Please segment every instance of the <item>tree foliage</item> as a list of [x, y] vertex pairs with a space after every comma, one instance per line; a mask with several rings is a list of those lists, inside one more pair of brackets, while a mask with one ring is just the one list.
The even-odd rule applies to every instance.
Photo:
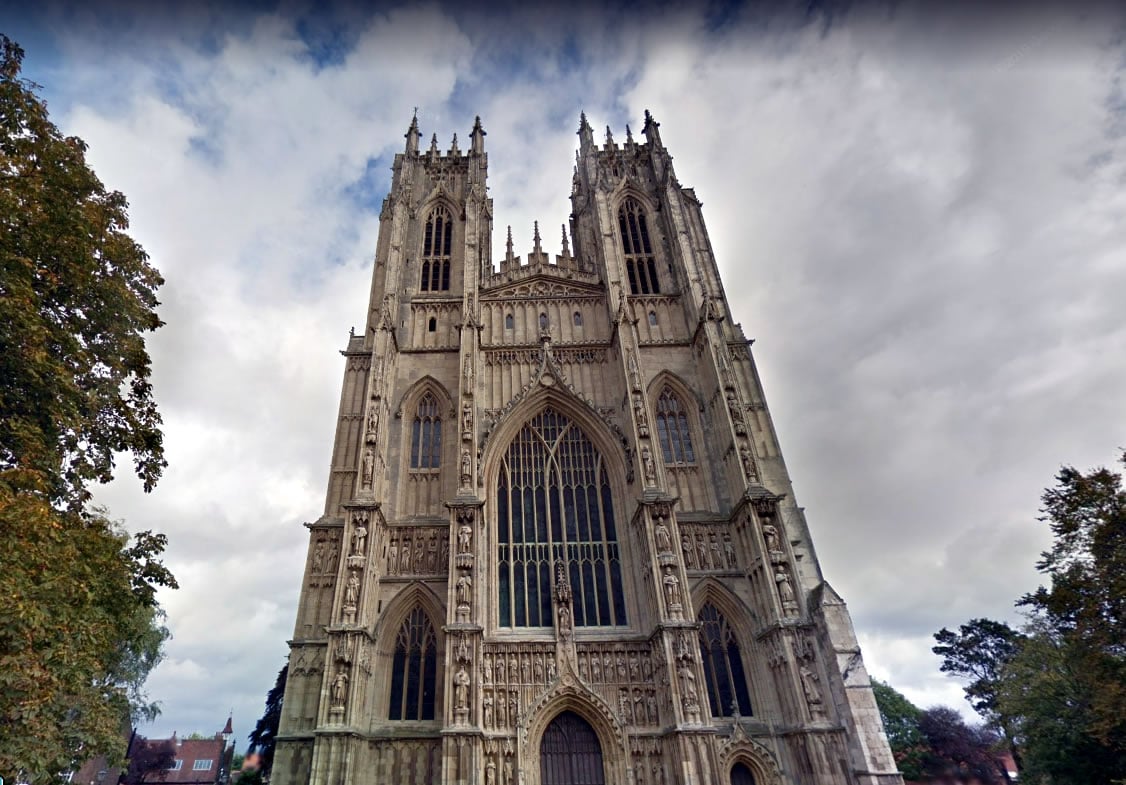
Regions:
[[147, 491], [164, 468], [159, 416], [152, 398], [144, 333], [158, 327], [155, 290], [162, 281], [143, 251], [127, 234], [126, 200], [120, 193], [107, 191], [85, 162], [85, 143], [59, 133], [32, 84], [20, 77], [23, 51], [0, 34], [0, 336], [0, 776], [35, 785], [48, 782], [86, 758], [105, 755], [113, 766], [125, 755], [122, 722], [155, 713], [143, 692], [143, 680], [159, 659], [167, 635], [155, 594], [158, 587], [177, 585], [159, 558], [166, 543], [165, 536], [145, 531], [131, 539], [100, 510], [89, 508], [89, 484], [111, 479], [116, 452], [128, 451]]
[[1001, 738], [983, 725], [968, 725], [954, 709], [939, 706], [923, 711], [918, 717], [918, 728], [924, 742], [921, 766], [924, 779], [942, 782], [977, 782], [983, 785], [999, 785], [1007, 779], [999, 750]]
[[1126, 783], [1126, 573], [1126, 495], [1120, 474], [1101, 468], [1085, 473], [1066, 466], [1057, 475], [1055, 486], [1044, 491], [1041, 522], [1049, 524], [1054, 542], [1035, 565], [1050, 581], [1018, 601], [1030, 618], [1022, 635], [1002, 624], [979, 618], [962, 627], [959, 635], [944, 629], [935, 636], [940, 645], [933, 649], [944, 657], [943, 670], [968, 679], [967, 696], [978, 711], [1004, 729], [1021, 753], [1018, 759], [1024, 780], [1062, 785], [1084, 785], [1091, 782]]
[[922, 757], [925, 750], [923, 737], [919, 729], [919, 718], [922, 711], [901, 693], [885, 682], [873, 679], [872, 688], [890, 746], [898, 768], [907, 780], [918, 780], [922, 775]]
[[256, 752], [260, 757], [261, 762], [259, 769], [263, 777], [268, 779], [271, 772], [278, 730], [280, 723], [288, 671], [288, 663], [279, 671], [274, 685], [267, 694], [265, 711], [248, 737], [250, 745], [247, 753]]
[[108, 192], [85, 161], [86, 144], [76, 137], [66, 137], [49, 121], [46, 106], [20, 74], [23, 52], [14, 42], [0, 36], [0, 303], [0, 471], [19, 470], [18, 479], [77, 510], [88, 498], [87, 484], [111, 480], [115, 453], [129, 450], [146, 490], [154, 486], [164, 466], [160, 418], [153, 399], [144, 333], [160, 327], [155, 290], [163, 282], [142, 248], [128, 236], [127, 202], [120, 192]]

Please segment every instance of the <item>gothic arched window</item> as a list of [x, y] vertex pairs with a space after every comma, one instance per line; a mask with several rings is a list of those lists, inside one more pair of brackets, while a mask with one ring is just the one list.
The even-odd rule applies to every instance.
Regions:
[[656, 419], [659, 440], [666, 465], [689, 463], [696, 463], [686, 410], [678, 398], [667, 385], [658, 397]]
[[419, 402], [412, 425], [410, 452], [410, 469], [437, 469], [440, 465], [441, 435], [441, 419], [437, 402], [431, 393], [427, 392]]
[[442, 207], [437, 207], [428, 217], [425, 227], [422, 258], [423, 258], [420, 291], [447, 291], [450, 287], [450, 260], [452, 244], [452, 221], [449, 211]]
[[514, 320], [513, 315], [507, 314], [505, 317], [505, 330], [512, 330], [514, 327]]
[[731, 716], [733, 707], [737, 706], [740, 715], [749, 716], [753, 713], [739, 646], [734, 633], [727, 621], [711, 603], [706, 603], [697, 617], [700, 624], [699, 639], [712, 716]]
[[630, 287], [632, 294], [656, 294], [661, 292], [645, 214], [640, 205], [634, 199], [627, 199], [620, 208], [618, 218]]
[[602, 457], [580, 427], [550, 407], [525, 424], [502, 458], [497, 484], [498, 568], [499, 624], [503, 627], [544, 627], [553, 625], [552, 593], [556, 563], [566, 564], [573, 596], [573, 620], [577, 626], [609, 626], [626, 624], [619, 545], [617, 541], [610, 484]]
[[395, 644], [392, 667], [388, 717], [392, 720], [431, 720], [435, 718], [435, 703], [437, 664], [437, 641], [434, 628], [424, 611], [420, 608], [415, 608], [401, 626]]
[[750, 769], [746, 764], [740, 762], [735, 764], [731, 772], [731, 785], [755, 785], [755, 780], [753, 774]]

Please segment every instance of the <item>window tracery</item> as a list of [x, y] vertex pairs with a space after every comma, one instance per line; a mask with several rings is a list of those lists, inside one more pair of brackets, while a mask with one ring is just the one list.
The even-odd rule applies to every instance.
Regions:
[[417, 470], [438, 469], [440, 465], [441, 443], [441, 427], [442, 423], [437, 402], [432, 393], [427, 392], [419, 402], [412, 425], [410, 453], [410, 469]]
[[627, 199], [620, 208], [618, 218], [628, 277], [632, 294], [656, 294], [661, 293], [645, 212], [635, 199]]
[[426, 222], [423, 241], [422, 264], [420, 291], [448, 291], [450, 287], [450, 274], [452, 239], [452, 219], [448, 210], [443, 207], [439, 207], [432, 211]]
[[661, 445], [665, 465], [682, 464], [694, 464], [696, 461], [686, 409], [673, 391], [667, 385], [658, 397], [656, 418], [659, 441]]
[[401, 626], [397, 636], [393, 655], [388, 716], [390, 720], [431, 720], [435, 718], [435, 702], [438, 649], [434, 628], [424, 611], [420, 608], [415, 608]]
[[501, 462], [497, 483], [498, 570], [499, 624], [505, 627], [542, 627], [552, 625], [552, 592], [554, 563], [566, 563], [573, 594], [573, 613], [576, 626], [610, 626], [627, 624], [622, 584], [620, 551], [616, 533], [610, 485], [603, 459], [585, 433], [565, 416], [549, 407], [525, 424], [511, 444]]
[[698, 616], [700, 624], [699, 639], [712, 716], [717, 717], [730, 716], [736, 707], [742, 716], [752, 716], [752, 707], [739, 646], [735, 635], [727, 621], [714, 605], [709, 602], [702, 607]]

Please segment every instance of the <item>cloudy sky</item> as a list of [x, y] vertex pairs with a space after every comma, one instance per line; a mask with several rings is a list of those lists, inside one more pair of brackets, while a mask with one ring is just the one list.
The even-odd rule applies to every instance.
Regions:
[[750, 336], [800, 503], [805, 506], [825, 574], [850, 605], [870, 670], [921, 704], [967, 706], [930, 651], [932, 632], [983, 615], [1016, 620], [1011, 602], [1037, 584], [1033, 561], [1048, 539], [1036, 520], [1039, 495], [1062, 463], [1084, 467], [1110, 463], [1126, 441], [1121, 410], [1126, 393], [1126, 101], [1124, 19], [1091, 7], [977, 16], [945, 6], [906, 3], [755, 12], [730, 4], [601, 10], [579, 4], [555, 12], [512, 7], [488, 13], [442, 5], [369, 8], [265, 1], [235, 12], [214, 7], [150, 14], [128, 5], [46, 5], [33, 13], [0, 2], [0, 26], [26, 48], [25, 75], [42, 85], [56, 123], [90, 143], [89, 160], [107, 185], [129, 196], [134, 233], [166, 278], [160, 312], [167, 325], [150, 340], [170, 468], [149, 496], [127, 469], [96, 497], [132, 529], [157, 528], [170, 536], [167, 560], [182, 588], [161, 595], [174, 638], [148, 686], [165, 711], [146, 733], [215, 732], [233, 707], [240, 749], [288, 652], [306, 540], [302, 524], [321, 513], [348, 329], [363, 322], [380, 205], [413, 108], [444, 149], [456, 132], [464, 150], [475, 113], [484, 122], [497, 226], [512, 224], [518, 254], [531, 248], [532, 220], [540, 220], [550, 253], [566, 218], [578, 113], [622, 139], [628, 122], [638, 131], [646, 107], [655, 114], [681, 180], [700, 196], [735, 316]]

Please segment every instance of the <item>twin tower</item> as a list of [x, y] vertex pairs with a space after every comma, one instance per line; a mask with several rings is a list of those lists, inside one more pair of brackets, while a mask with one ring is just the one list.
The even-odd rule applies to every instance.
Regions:
[[796, 503], [747, 340], [731, 315], [695, 193], [679, 184], [656, 121], [646, 112], [642, 141], [597, 143], [584, 115], [562, 253], [550, 257], [539, 245], [523, 260], [509, 248], [497, 266], [492, 255], [493, 209], [486, 188], [485, 132], [478, 118], [464, 150], [420, 149], [417, 122], [412, 121], [383, 206], [365, 329], [350, 337], [324, 514], [311, 525], [273, 773], [275, 785], [866, 785], [900, 783], [846, 607], [822, 576], [803, 514]]

